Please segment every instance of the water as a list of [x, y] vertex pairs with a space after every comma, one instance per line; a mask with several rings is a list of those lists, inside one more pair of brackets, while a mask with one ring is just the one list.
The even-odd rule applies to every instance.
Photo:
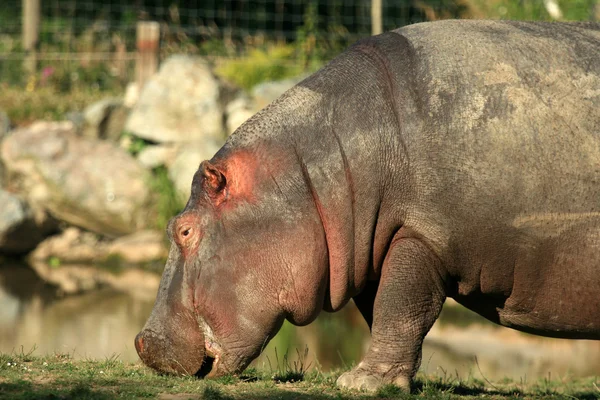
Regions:
[[[133, 339], [144, 323], [152, 308], [155, 292], [142, 294], [138, 291], [128, 294], [107, 290], [99, 290], [76, 296], [58, 297], [53, 289], [45, 284], [27, 267], [16, 265], [2, 265], [0, 272], [0, 352], [28, 352], [35, 348], [34, 354], [67, 353], [77, 359], [102, 359], [117, 356], [124, 361], [139, 361], [133, 345]], [[426, 339], [423, 354], [422, 370], [428, 373], [465, 378], [471, 375], [479, 378], [498, 379], [506, 378], [533, 380], [541, 377], [574, 376], [584, 377], [600, 374], [600, 342], [563, 340], [537, 337], [498, 327], [455, 305], [449, 304]], [[287, 323], [255, 362], [256, 366], [275, 372], [284, 365], [284, 354], [288, 354], [288, 363], [298, 365], [298, 354], [308, 347], [308, 354], [303, 363], [324, 371], [356, 364], [368, 348], [369, 334], [367, 326], [352, 304], [340, 312], [335, 314], [323, 313], [312, 325], [299, 328]]]

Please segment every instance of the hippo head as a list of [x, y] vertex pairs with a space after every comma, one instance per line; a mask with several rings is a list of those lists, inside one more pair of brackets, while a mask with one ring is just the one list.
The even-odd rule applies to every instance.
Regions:
[[282, 156], [277, 162], [259, 160], [256, 152], [228, 150], [224, 148], [210, 161], [202, 162], [194, 177], [191, 196], [184, 210], [170, 221], [167, 230], [171, 247], [153, 310], [145, 326], [135, 339], [136, 350], [144, 363], [159, 372], [213, 377], [242, 371], [261, 351], [276, 333], [286, 318], [296, 325], [309, 324], [322, 308], [327, 280], [327, 251], [322, 224], [310, 191], [304, 183], [304, 169], [288, 167], [297, 163]]

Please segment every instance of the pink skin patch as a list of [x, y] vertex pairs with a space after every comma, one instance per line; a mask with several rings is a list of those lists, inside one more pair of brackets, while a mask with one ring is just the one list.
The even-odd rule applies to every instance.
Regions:
[[245, 151], [239, 151], [229, 155], [225, 161], [217, 163], [217, 168], [223, 168], [223, 173], [227, 179], [227, 183], [225, 187], [225, 202], [238, 201], [244, 200], [251, 203], [255, 201], [254, 192], [258, 169], [258, 163], [255, 155]]

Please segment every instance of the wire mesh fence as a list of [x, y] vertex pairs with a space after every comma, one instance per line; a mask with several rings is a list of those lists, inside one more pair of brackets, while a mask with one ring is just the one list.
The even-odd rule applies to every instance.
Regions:
[[[291, 0], [247, 0], [211, 1], [135, 0], [130, 2], [111, 0], [43, 0], [40, 5], [41, 21], [40, 45], [49, 44], [60, 46], [64, 50], [77, 50], [73, 39], [90, 32], [101, 33], [108, 35], [118, 33], [126, 45], [134, 45], [135, 24], [140, 20], [152, 20], [160, 22], [172, 40], [242, 40], [246, 38], [260, 36], [271, 39], [296, 40], [303, 26], [310, 25], [320, 36], [345, 35], [356, 38], [371, 33], [371, 0], [319, 0], [313, 1]], [[461, 1], [445, 0], [425, 1], [404, 1], [382, 2], [384, 25], [387, 29], [427, 19], [427, 13], [444, 10], [450, 16], [458, 16], [465, 7]], [[18, 35], [21, 31], [23, 0], [4, 0], [0, 14], [0, 25], [3, 34]]]
[[[249, 49], [262, 48], [275, 44], [287, 45], [291, 49], [281, 56], [266, 53], [273, 63], [297, 64], [307, 68], [313, 58], [325, 62], [356, 40], [371, 34], [373, 25], [373, 5], [379, 3], [382, 28], [388, 30], [415, 22], [447, 18], [480, 18], [596, 20], [600, 13], [600, 0], [385, 0], [224, 0], [31, 0], [38, 3], [39, 15], [37, 27], [35, 79], [39, 82], [50, 79], [62, 90], [69, 90], [74, 85], [90, 85], [104, 88], [121, 87], [134, 77], [137, 26], [140, 21], [157, 21], [160, 27], [158, 57], [163, 58], [175, 52], [201, 54], [215, 60], [234, 59], [248, 53]], [[0, 7], [0, 82], [16, 85], [32, 85], [32, 74], [22, 63], [29, 54], [23, 41], [25, 6], [29, 0], [2, 0]]]

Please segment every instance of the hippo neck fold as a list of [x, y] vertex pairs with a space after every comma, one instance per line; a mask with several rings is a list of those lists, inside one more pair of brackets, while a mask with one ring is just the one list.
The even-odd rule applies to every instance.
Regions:
[[[283, 181], [301, 181], [308, 188], [306, 201], [313, 202], [322, 223], [328, 255], [328, 277], [328, 283], [323, 308], [328, 311], [337, 311], [362, 290], [368, 279], [378, 279], [380, 267], [390, 242], [396, 231], [402, 226], [403, 214], [398, 208], [398, 199], [386, 199], [386, 188], [395, 184], [393, 176], [401, 176], [406, 166], [405, 146], [400, 134], [395, 86], [390, 83], [390, 75], [378, 57], [378, 50], [370, 48], [371, 42], [364, 42], [356, 47], [355, 57], [343, 56], [287, 92], [279, 99], [245, 123], [228, 141], [226, 148], [247, 147], [257, 149], [262, 163], [274, 163], [272, 152], [287, 153], [283, 158], [296, 160]], [[385, 201], [392, 207], [381, 208]]]

